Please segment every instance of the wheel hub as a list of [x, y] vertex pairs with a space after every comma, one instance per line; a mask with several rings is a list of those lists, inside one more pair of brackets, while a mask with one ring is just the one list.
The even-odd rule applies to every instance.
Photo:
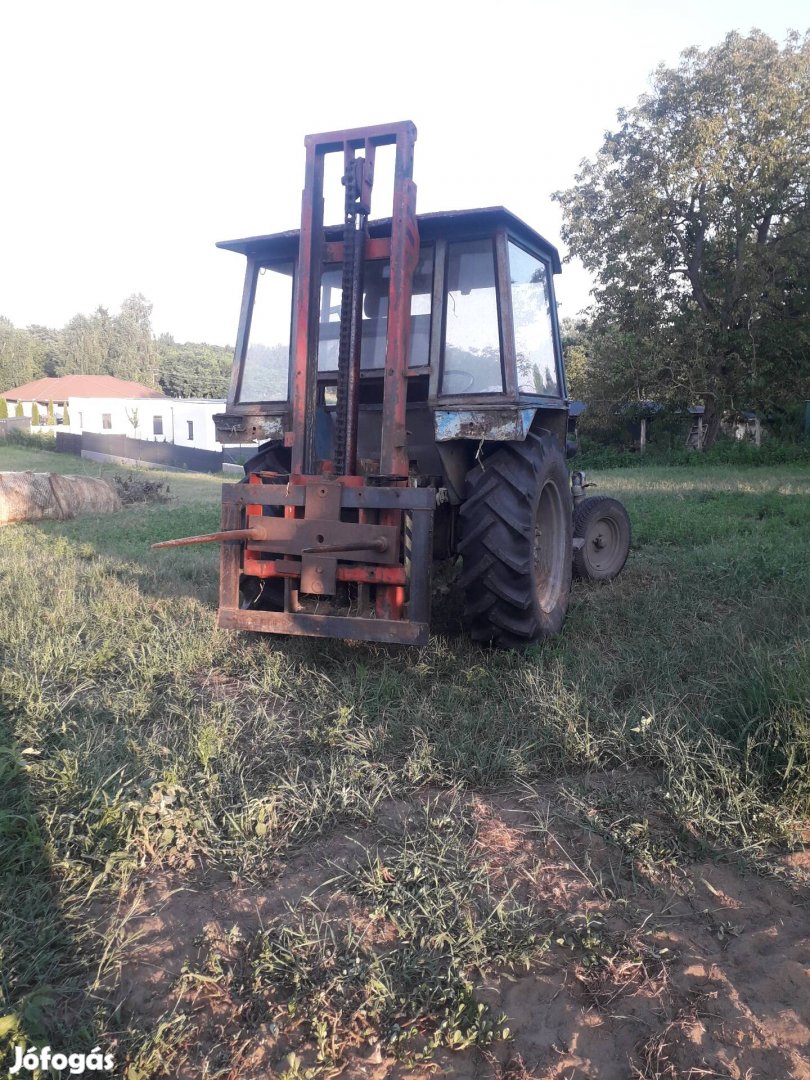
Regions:
[[606, 566], [615, 558], [621, 542], [617, 526], [611, 519], [603, 518], [593, 523], [589, 540], [594, 568], [600, 570]]

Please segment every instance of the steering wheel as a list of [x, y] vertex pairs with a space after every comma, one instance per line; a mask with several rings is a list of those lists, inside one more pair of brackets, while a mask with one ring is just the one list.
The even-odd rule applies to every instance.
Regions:
[[[466, 370], [458, 368], [448, 369], [446, 367], [443, 376], [443, 385], [442, 389], [444, 394], [463, 394], [470, 390], [473, 386], [476, 380], [476, 376], [472, 373]], [[463, 386], [450, 388], [448, 385], [448, 381], [463, 380]]]

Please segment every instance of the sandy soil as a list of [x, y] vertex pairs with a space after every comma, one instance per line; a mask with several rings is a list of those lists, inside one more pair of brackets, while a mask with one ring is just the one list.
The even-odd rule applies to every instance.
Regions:
[[[473, 1051], [439, 1054], [431, 1067], [409, 1068], [382, 1056], [377, 1047], [348, 1060], [341, 1075], [376, 1080], [422, 1080], [428, 1076], [491, 1077], [501, 1080], [694, 1080], [717, 1077], [744, 1080], [810, 1079], [810, 856], [796, 853], [773, 865], [778, 875], [760, 876], [729, 861], [682, 857], [652, 869], [594, 833], [585, 816], [572, 815], [561, 784], [530, 792], [472, 800], [480, 858], [487, 861], [492, 876], [561, 922], [588, 913], [603, 929], [608, 959], [595, 970], [584, 967], [568, 947], [554, 945], [534, 971], [495, 978], [480, 987], [480, 998], [506, 1014], [513, 1037], [489, 1054]], [[222, 879], [192, 888], [165, 877], [142, 883], [113, 916], [125, 943], [117, 991], [125, 1014], [148, 1025], [173, 1009], [194, 1018], [201, 1034], [196, 1058], [182, 1076], [203, 1076], [205, 1055], [225, 1038], [236, 1048], [231, 1075], [246, 1080], [277, 1076], [290, 1045], [279, 1042], [271, 1025], [253, 1026], [217, 981], [179, 979], [185, 965], [195, 966], [206, 949], [232, 954], [241, 939], [264, 924], [335, 876], [335, 866], [348, 866], [375, 837], [370, 831], [328, 837], [287, 861], [273, 885], [260, 890]], [[654, 789], [654, 777], [623, 777], [637, 795]], [[389, 829], [405, 811], [400, 804], [386, 809]], [[353, 917], [350, 910], [331, 897], [335, 917]], [[666, 846], [667, 823], [653, 822]], [[302, 1062], [314, 1060], [304, 1048]]]

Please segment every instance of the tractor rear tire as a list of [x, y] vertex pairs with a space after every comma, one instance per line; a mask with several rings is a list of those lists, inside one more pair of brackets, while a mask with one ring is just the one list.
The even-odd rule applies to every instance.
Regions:
[[524, 442], [505, 443], [466, 475], [466, 497], [459, 514], [460, 537], [458, 547], [464, 563], [460, 583], [466, 594], [465, 614], [472, 638], [504, 648], [521, 648], [560, 632], [568, 610], [572, 570], [572, 504], [569, 474], [562, 450], [554, 436], [529, 434]]
[[618, 500], [605, 496], [594, 496], [583, 499], [574, 510], [574, 537], [584, 540], [582, 546], [573, 551], [573, 569], [577, 577], [590, 580], [611, 580], [621, 572], [629, 555], [631, 540], [630, 522], [625, 508]]

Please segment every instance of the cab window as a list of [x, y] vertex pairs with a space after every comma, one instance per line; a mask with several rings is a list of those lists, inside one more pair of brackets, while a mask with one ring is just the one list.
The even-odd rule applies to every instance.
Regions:
[[[389, 260], [368, 260], [364, 266], [362, 320], [361, 367], [363, 371], [383, 369], [385, 362], [390, 273]], [[324, 267], [321, 282], [318, 357], [318, 371], [323, 372], [337, 371], [342, 290], [342, 268], [338, 265]], [[409, 367], [426, 366], [429, 362], [430, 326], [433, 268], [433, 251], [422, 250], [413, 280], [411, 308], [411, 333]]]
[[242, 369], [238, 402], [286, 401], [288, 397], [293, 285], [293, 263], [258, 268], [249, 335]]
[[450, 244], [448, 250], [445, 296], [445, 328], [441, 391], [443, 395], [497, 393], [503, 392], [503, 379], [496, 284], [494, 244], [491, 238]]
[[525, 251], [510, 241], [508, 246], [518, 389], [523, 393], [559, 397], [560, 391], [555, 354], [548, 265]]

